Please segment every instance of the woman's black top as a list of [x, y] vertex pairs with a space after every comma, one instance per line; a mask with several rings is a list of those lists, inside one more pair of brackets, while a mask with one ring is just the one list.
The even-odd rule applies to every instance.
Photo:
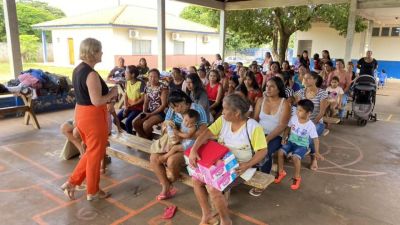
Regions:
[[374, 59], [370, 62], [369, 63], [365, 61], [365, 58], [361, 58], [358, 62], [357, 64], [358, 64], [360, 71], [359, 75], [369, 75], [374, 76], [374, 71], [377, 67], [378, 66], [378, 62]]
[[146, 74], [148, 73], [149, 69], [146, 65], [146, 67], [138, 66], [137, 67], [139, 71], [140, 76], [141, 75]]
[[[88, 88], [86, 83], [88, 75], [93, 71], [96, 72], [94, 69], [87, 64], [83, 62], [82, 62], [74, 69], [73, 74], [72, 80], [75, 94], [76, 102], [77, 104], [82, 105], [93, 105], [90, 98]], [[108, 88], [106, 84], [103, 79], [99, 76], [99, 77], [101, 84], [102, 90], [102, 94], [103, 96], [107, 94], [108, 92]]]

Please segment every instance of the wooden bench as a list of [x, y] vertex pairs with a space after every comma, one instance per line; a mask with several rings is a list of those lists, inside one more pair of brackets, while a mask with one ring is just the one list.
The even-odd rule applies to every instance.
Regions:
[[4, 94], [0, 94], [1, 96], [6, 97], [14, 96], [18, 96], [23, 100], [24, 104], [23, 106], [16, 106], [6, 107], [0, 108], [0, 116], [3, 116], [7, 114], [20, 112], [24, 113], [24, 124], [28, 126], [31, 117], [33, 121], [32, 125], [37, 129], [40, 129], [40, 126], [33, 110], [33, 106], [32, 95], [14, 94], [6, 93], [2, 93]]
[[[142, 138], [124, 133], [121, 134], [109, 136], [110, 143], [114, 144], [118, 144], [137, 150], [147, 153], [150, 153], [150, 147], [153, 141]], [[134, 155], [126, 151], [120, 150], [110, 146], [107, 149], [107, 153], [108, 155], [119, 159], [129, 163], [140, 167], [144, 169], [151, 170], [150, 163], [149, 161]], [[254, 187], [261, 189], [266, 189], [274, 180], [274, 176], [257, 171], [253, 177], [249, 181], [245, 182], [246, 185]], [[192, 186], [191, 177], [187, 173], [181, 172], [181, 179], [180, 181], [187, 185]]]

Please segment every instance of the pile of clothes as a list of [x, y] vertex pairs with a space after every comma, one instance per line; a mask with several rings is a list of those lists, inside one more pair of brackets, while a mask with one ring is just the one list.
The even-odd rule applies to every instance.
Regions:
[[69, 92], [72, 86], [72, 82], [68, 77], [47, 72], [45, 72], [39, 69], [30, 69], [25, 71], [24, 71], [19, 75], [17, 79], [10, 80], [5, 87], [8, 92], [17, 93], [24, 93], [31, 91], [34, 99], [38, 96], [49, 95], [57, 95]]

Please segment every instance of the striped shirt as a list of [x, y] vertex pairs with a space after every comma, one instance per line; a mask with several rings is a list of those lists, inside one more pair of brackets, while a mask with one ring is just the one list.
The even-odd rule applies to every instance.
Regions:
[[[318, 89], [318, 91], [315, 97], [311, 99], [308, 99], [312, 101], [314, 105], [314, 109], [311, 115], [310, 116], [310, 120], [313, 121], [314, 121], [317, 116], [320, 112], [320, 105], [321, 101], [326, 99], [328, 98], [328, 94], [325, 90], [321, 89]], [[295, 97], [299, 97], [302, 101], [302, 99], [306, 99], [305, 92], [306, 89], [301, 89], [295, 93]], [[322, 122], [322, 118], [321, 117], [321, 121], [318, 122]]]
[[[194, 103], [192, 103], [190, 108], [195, 110], [199, 113], [200, 117], [198, 122], [197, 120], [197, 126], [199, 126], [203, 124], [207, 125], [208, 123], [207, 117], [206, 113], [201, 105]], [[183, 121], [183, 115], [179, 114], [181, 113], [175, 113], [170, 107], [167, 112], [165, 120], [169, 120], [174, 122], [174, 123], [177, 127], [181, 127], [181, 125]]]

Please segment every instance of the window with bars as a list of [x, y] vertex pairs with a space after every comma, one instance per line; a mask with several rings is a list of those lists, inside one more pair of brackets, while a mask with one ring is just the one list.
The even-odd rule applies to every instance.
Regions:
[[381, 34], [382, 37], [386, 37], [389, 36], [390, 27], [382, 27]]
[[150, 55], [151, 53], [151, 40], [133, 40], [132, 43], [132, 55]]
[[400, 27], [392, 27], [391, 34], [392, 37], [396, 37], [400, 36]]
[[174, 55], [183, 55], [184, 53], [184, 42], [182, 41], [174, 41]]
[[380, 27], [374, 27], [372, 31], [372, 36], [374, 37], [378, 37], [380, 33]]

